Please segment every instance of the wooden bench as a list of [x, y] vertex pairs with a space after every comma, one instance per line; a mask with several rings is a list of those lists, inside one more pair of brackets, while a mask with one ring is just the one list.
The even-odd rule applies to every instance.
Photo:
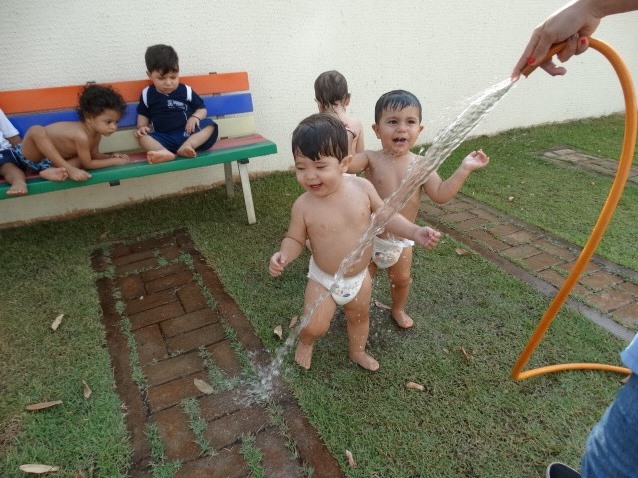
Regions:
[[[100, 146], [102, 153], [127, 152], [134, 161], [129, 164], [91, 170], [91, 178], [83, 183], [67, 180], [59, 182], [45, 180], [35, 175], [27, 175], [28, 195], [32, 195], [108, 182], [112, 187], [127, 179], [219, 164], [224, 164], [226, 189], [229, 196], [233, 196], [232, 162], [237, 162], [249, 224], [254, 224], [256, 220], [248, 171], [249, 159], [277, 153], [277, 145], [256, 133], [252, 99], [249, 89], [248, 73], [244, 72], [235, 72], [181, 77], [180, 81], [191, 86], [204, 100], [209, 116], [217, 122], [219, 129], [219, 139], [212, 149], [198, 153], [196, 158], [177, 158], [172, 161], [156, 164], [148, 164], [134, 137], [138, 102], [142, 89], [151, 83], [147, 80], [116, 82], [107, 83], [120, 92], [127, 103], [126, 114], [120, 119], [118, 131], [108, 137], [103, 137]], [[44, 125], [60, 121], [79, 121], [75, 110], [80, 92], [85, 85], [7, 91], [0, 92], [0, 107], [23, 137], [28, 128], [33, 125]], [[0, 201], [16, 197], [5, 194], [10, 186], [0, 178]]]

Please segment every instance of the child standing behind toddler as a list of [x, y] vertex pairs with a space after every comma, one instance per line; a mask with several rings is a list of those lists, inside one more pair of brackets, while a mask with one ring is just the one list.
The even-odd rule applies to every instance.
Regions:
[[318, 76], [314, 83], [315, 95], [315, 100], [318, 106], [319, 112], [331, 114], [335, 115], [343, 124], [348, 134], [348, 150], [349, 154], [359, 153], [364, 151], [364, 140], [362, 124], [360, 120], [346, 114], [346, 108], [350, 103], [351, 95], [348, 91], [348, 86], [345, 77], [337, 71], [331, 70], [323, 73]]
[[[368, 151], [355, 155], [348, 168], [349, 174], [364, 171], [365, 177], [371, 181], [380, 196], [385, 200], [399, 187], [413, 161], [419, 157], [411, 151], [423, 129], [421, 104], [413, 94], [403, 90], [393, 90], [381, 96], [375, 106], [375, 122], [373, 128], [382, 145], [382, 151]], [[391, 313], [393, 318], [400, 327], [409, 328], [413, 326], [413, 320], [405, 311], [411, 281], [412, 241], [399, 237], [395, 237], [387, 231], [374, 238], [372, 260], [370, 264], [371, 276], [375, 275], [378, 268], [388, 268], [392, 300]], [[428, 179], [414, 193], [400, 212], [411, 222], [416, 220], [422, 194], [424, 193], [435, 202], [441, 204], [453, 198], [460, 189], [471, 172], [484, 167], [489, 163], [489, 158], [480, 150], [472, 153], [465, 158], [457, 170], [444, 182], [436, 172], [431, 173]]]
[[146, 150], [148, 163], [158, 163], [173, 160], [177, 156], [195, 158], [198, 151], [210, 149], [217, 140], [218, 132], [217, 126], [207, 115], [207, 110], [201, 97], [189, 86], [179, 82], [179, 70], [178, 55], [171, 46], [160, 44], [148, 47], [145, 56], [148, 77], [153, 84], [142, 91], [138, 107], [136, 138], [142, 149]]

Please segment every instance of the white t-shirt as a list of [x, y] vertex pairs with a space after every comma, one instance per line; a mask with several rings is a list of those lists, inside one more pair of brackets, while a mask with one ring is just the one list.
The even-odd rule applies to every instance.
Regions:
[[14, 127], [5, 115], [1, 109], [0, 112], [0, 149], [10, 148], [13, 145], [5, 138], [10, 138], [19, 134], [18, 130]]

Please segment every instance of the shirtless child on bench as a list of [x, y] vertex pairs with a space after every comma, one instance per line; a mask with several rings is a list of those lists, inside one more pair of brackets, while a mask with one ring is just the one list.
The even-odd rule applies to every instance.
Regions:
[[[119, 153], [107, 154], [99, 153], [99, 146], [102, 136], [108, 136], [117, 130], [117, 123], [126, 109], [126, 103], [120, 94], [111, 87], [91, 84], [84, 88], [79, 99], [78, 112], [80, 121], [69, 121], [52, 123], [46, 126], [34, 125], [28, 129], [19, 148], [13, 148], [18, 154], [20, 162], [25, 166], [37, 172], [48, 179], [63, 180], [69, 178], [75, 181], [87, 181], [92, 175], [83, 169], [95, 169], [128, 163], [130, 159], [127, 155]], [[41, 172], [52, 167], [61, 168], [57, 177], [47, 177]]]

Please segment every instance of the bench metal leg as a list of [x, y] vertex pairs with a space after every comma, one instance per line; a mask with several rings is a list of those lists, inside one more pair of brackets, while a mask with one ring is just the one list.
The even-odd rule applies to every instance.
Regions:
[[224, 165], [225, 177], [225, 181], [227, 192], [228, 197], [234, 197], [234, 188], [232, 172], [232, 162], [225, 162]]
[[252, 224], [256, 223], [256, 218], [253, 201], [249, 178], [248, 169], [248, 159], [237, 161], [245, 203], [248, 219], [248, 223]]

